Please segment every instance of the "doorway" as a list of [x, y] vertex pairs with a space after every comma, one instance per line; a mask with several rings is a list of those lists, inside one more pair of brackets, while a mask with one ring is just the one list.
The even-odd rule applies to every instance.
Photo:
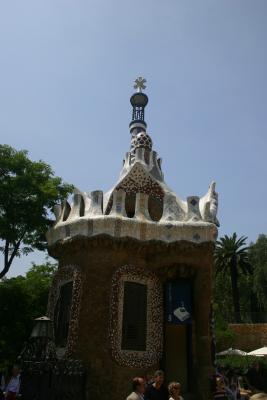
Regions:
[[165, 289], [165, 327], [164, 331], [165, 335], [164, 368], [166, 379], [166, 383], [177, 381], [181, 383], [183, 392], [189, 392], [190, 386], [191, 355], [192, 343], [192, 312], [191, 289], [191, 282], [188, 280], [175, 280], [167, 283]]

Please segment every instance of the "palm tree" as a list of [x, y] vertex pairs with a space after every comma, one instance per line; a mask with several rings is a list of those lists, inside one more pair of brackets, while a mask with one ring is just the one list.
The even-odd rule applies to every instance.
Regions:
[[245, 245], [247, 238], [243, 236], [238, 239], [236, 233], [235, 233], [230, 237], [226, 235], [222, 237], [216, 242], [215, 253], [215, 261], [216, 273], [230, 273], [232, 290], [232, 294], [235, 317], [236, 322], [241, 322], [240, 303], [239, 296], [238, 279], [240, 272], [244, 274], [252, 274], [253, 270], [251, 265], [248, 260], [248, 249]]

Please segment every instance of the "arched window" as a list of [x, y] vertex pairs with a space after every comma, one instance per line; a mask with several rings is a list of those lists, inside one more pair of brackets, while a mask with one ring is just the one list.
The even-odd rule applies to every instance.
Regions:
[[67, 343], [69, 328], [70, 317], [72, 298], [73, 282], [71, 281], [62, 285], [60, 288], [58, 299], [56, 303], [54, 314], [54, 321], [55, 339], [55, 343], [57, 347], [66, 347]]
[[162, 355], [163, 335], [163, 288], [159, 279], [151, 272], [136, 266], [128, 265], [124, 265], [117, 269], [112, 278], [111, 304], [110, 317], [110, 341], [112, 357], [121, 365], [131, 367], [146, 368], [154, 365], [158, 363]]
[[133, 218], [135, 214], [135, 210], [136, 194], [134, 193], [126, 193], [125, 203], [125, 207], [126, 213], [128, 218]]
[[152, 195], [149, 195], [148, 204], [148, 208], [150, 216], [153, 221], [158, 221], [161, 219], [163, 212], [163, 201], [160, 199]]
[[76, 265], [67, 265], [59, 268], [54, 277], [49, 295], [47, 314], [54, 323], [54, 335], [59, 358], [65, 356], [72, 357], [74, 353], [77, 343], [77, 333], [82, 292], [82, 276], [80, 268]]

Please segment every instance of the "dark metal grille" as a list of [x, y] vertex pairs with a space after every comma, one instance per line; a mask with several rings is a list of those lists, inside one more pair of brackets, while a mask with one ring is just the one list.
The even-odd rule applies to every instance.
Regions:
[[47, 361], [39, 362], [25, 362], [22, 364], [21, 385], [21, 400], [85, 400], [86, 386], [86, 370], [80, 361], [72, 360], [59, 360], [51, 362]]
[[122, 331], [122, 344], [121, 346], [123, 350], [129, 350], [146, 351], [146, 339], [147, 331], [146, 333], [147, 323], [147, 286], [142, 284], [131, 282], [124, 282], [123, 320]]
[[140, 120], [144, 121], [144, 107], [142, 107], [134, 106], [133, 109], [132, 118], [133, 122], [135, 120]]

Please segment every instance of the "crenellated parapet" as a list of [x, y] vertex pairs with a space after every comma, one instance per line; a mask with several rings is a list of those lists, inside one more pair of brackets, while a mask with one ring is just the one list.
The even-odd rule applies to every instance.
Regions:
[[214, 218], [210, 211], [210, 198], [206, 195], [200, 199], [196, 196], [192, 196], [188, 197], [186, 202], [178, 201], [176, 196], [169, 192], [163, 195], [161, 217], [157, 221], [153, 212], [153, 203], [151, 204], [149, 194], [142, 192], [135, 193], [134, 204], [134, 214], [130, 216], [127, 215], [127, 206], [126, 198], [127, 192], [121, 189], [112, 191], [112, 204], [109, 210], [105, 209], [103, 200], [104, 196], [102, 191], [94, 191], [89, 194], [80, 192], [73, 195], [73, 202], [64, 201], [61, 205], [56, 207], [55, 212], [56, 220], [54, 226], [47, 232], [47, 239], [50, 246], [60, 240], [65, 240], [79, 236], [89, 237], [101, 234], [105, 234], [114, 237], [130, 237], [142, 240], [157, 240], [167, 242], [171, 242], [181, 240], [196, 242], [214, 241], [217, 236], [217, 230]]
[[218, 195], [215, 190], [215, 182], [212, 182], [207, 192], [203, 197], [195, 196], [190, 196], [185, 200], [180, 199], [165, 183], [161, 165], [161, 160], [153, 149], [152, 140], [146, 131], [146, 124], [144, 120], [144, 111], [148, 101], [147, 95], [139, 91], [131, 97], [131, 103], [133, 107], [132, 120], [130, 124], [131, 142], [130, 151], [126, 153], [119, 179], [112, 189], [106, 193], [99, 190], [86, 193], [76, 189], [71, 203], [66, 200], [60, 205], [56, 206], [54, 211], [56, 220], [54, 225], [47, 234], [47, 239], [50, 246], [60, 240], [67, 240], [76, 236], [83, 236], [87, 237], [104, 234], [114, 237], [130, 237], [140, 240], [157, 240], [167, 242], [183, 240], [196, 242], [215, 241], [217, 236], [217, 227], [219, 223], [217, 219]]
[[[54, 208], [54, 212], [56, 220], [53, 229], [62, 224], [77, 221], [77, 219], [92, 219], [107, 216], [119, 218], [132, 219], [160, 222], [168, 222], [172, 223], [177, 222], [189, 223], [198, 222], [206, 222], [218, 225], [215, 210], [215, 200], [210, 193], [210, 188], [206, 195], [201, 198], [197, 196], [188, 196], [186, 202], [179, 199], [172, 192], [163, 193], [161, 211], [161, 217], [157, 220], [155, 220], [152, 207], [149, 206], [150, 194], [143, 191], [134, 192], [135, 196], [135, 211], [133, 216], [128, 216], [127, 209], [126, 198], [127, 192], [122, 189], [114, 189], [112, 193], [112, 200], [110, 208], [108, 205], [104, 209], [104, 197], [103, 192], [99, 190], [89, 193], [76, 192], [73, 196], [73, 201], [70, 203], [66, 200]], [[210, 185], [214, 187], [214, 182]]]

